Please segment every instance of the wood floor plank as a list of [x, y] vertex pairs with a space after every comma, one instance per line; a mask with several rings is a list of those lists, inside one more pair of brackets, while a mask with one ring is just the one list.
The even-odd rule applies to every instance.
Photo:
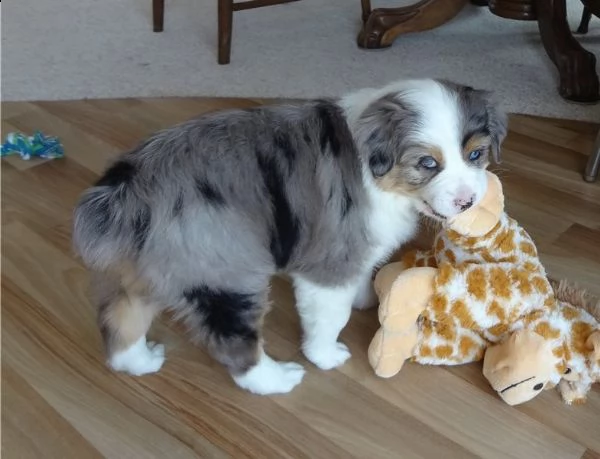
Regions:
[[[301, 419], [314, 426], [332, 441], [338, 444], [357, 457], [381, 458], [412, 457], [426, 458], [430, 457], [463, 458], [478, 457], [476, 454], [438, 430], [383, 398], [368, 390], [352, 378], [336, 372], [326, 375], [312, 370], [295, 393], [288, 397], [278, 398], [280, 404]], [[411, 444], [411, 449], [402, 449], [402, 445]], [[330, 408], [332, 404], [337, 407], [333, 413]]]
[[[78, 428], [97, 448], [110, 457], [119, 457], [123, 454], [152, 454], [144, 457], [161, 457], [173, 448], [168, 457], [192, 457], [189, 447], [201, 457], [219, 457], [224, 454], [233, 457], [312, 457], [319, 452], [326, 452], [328, 457], [348, 457], [348, 453], [337, 448], [312, 428], [299, 422], [291, 413], [282, 410], [271, 401], [238, 390], [223, 369], [215, 365], [205, 354], [186, 343], [179, 346], [176, 353], [170, 354], [163, 371], [158, 375], [136, 378], [110, 372], [103, 364], [98, 343], [93, 340], [83, 343], [75, 336], [65, 333], [57, 341], [56, 330], [63, 328], [55, 317], [37, 307], [38, 314], [32, 312], [37, 303], [9, 281], [7, 295], [12, 300], [19, 299], [24, 308], [4, 318], [14, 332], [9, 333], [6, 344], [17, 351], [10, 356], [17, 360], [11, 362], [46, 399]], [[102, 441], [107, 432], [134, 422], [133, 431], [122, 430], [110, 445]], [[152, 440], [162, 444], [138, 445], [148, 435], [157, 435], [156, 429], [160, 429], [160, 437]], [[118, 425], [104, 426], [114, 416], [120, 417]], [[171, 341], [160, 335], [169, 353]], [[60, 355], [69, 355], [69, 362], [60, 361]], [[30, 359], [41, 362], [36, 369]], [[294, 437], [286, 437], [290, 429], [295, 432]], [[26, 339], [34, 337], [36, 344]], [[81, 406], [82, 399], [87, 401]]]
[[[536, 182], [513, 171], [502, 175], [503, 185], [507, 200], [526, 200], [538, 209], [560, 218], [592, 228], [600, 228], [600, 200], [587, 200], [586, 195], [579, 197], [559, 189], [553, 185]], [[600, 191], [599, 183], [585, 184], [590, 196], [594, 196]]]
[[565, 231], [561, 233], [559, 237], [555, 242], [555, 246], [568, 250], [575, 255], [587, 258], [591, 260], [600, 260], [600, 244], [596, 244], [600, 239], [600, 228], [592, 229], [579, 224], [573, 224]]
[[[70, 332], [83, 338], [91, 335], [96, 335], [97, 326], [92, 307], [90, 306], [85, 287], [87, 278], [86, 274], [76, 262], [66, 254], [60, 251], [44, 240], [25, 226], [16, 223], [4, 227], [3, 232], [5, 239], [2, 256], [3, 277], [13, 283], [37, 301], [40, 306], [46, 309], [60, 320], [61, 330]], [[19, 237], [29, 242], [25, 245], [18, 245], [14, 243]]]
[[77, 457], [93, 459], [102, 457], [100, 453], [55, 410], [22, 378], [9, 366], [9, 365], [2, 363], [2, 452], [7, 457], [24, 459], [28, 458], [37, 459], [44, 457]]
[[[62, 330], [61, 324], [50, 314], [42, 311], [37, 302], [9, 283], [9, 287], [3, 289], [3, 297], [20, 302], [21, 309], [12, 309], [3, 313], [3, 323], [5, 327], [3, 334], [4, 347], [11, 350], [4, 355], [4, 360], [13, 368], [63, 417], [105, 457], [193, 458], [197, 455], [208, 457], [224, 457], [219, 449], [199, 435], [194, 436], [196, 443], [186, 444], [177, 437], [180, 431], [170, 432], [169, 418], [153, 403], [145, 403], [143, 413], [138, 412], [138, 404], [148, 395], [135, 386], [135, 381], [131, 381], [133, 387], [129, 387], [120, 380], [112, 382], [110, 391], [105, 391], [103, 383], [111, 377], [98, 352], [91, 352], [92, 346], [57, 330]], [[127, 396], [131, 393], [135, 395], [131, 398]]]
[[[324, 372], [307, 362], [300, 349], [301, 333], [290, 284], [286, 278], [274, 278], [271, 295], [274, 306], [265, 321], [266, 350], [277, 359], [298, 361], [308, 370], [304, 383], [286, 396], [260, 397], [239, 390], [224, 369], [188, 340], [183, 325], [169, 321], [169, 313], [156, 322], [149, 337], [166, 344], [167, 361], [159, 374], [140, 378], [114, 373], [106, 368], [94, 312], [87, 295], [88, 275], [71, 251], [72, 210], [82, 191], [96, 180], [106, 165], [120, 151], [133, 147], [150, 132], [216, 109], [247, 108], [277, 100], [249, 99], [165, 98], [16, 103], [2, 103], [2, 132], [20, 130], [30, 133], [37, 129], [60, 137], [65, 147], [66, 159], [25, 162], [16, 157], [2, 160], [2, 445], [7, 457], [150, 457], [347, 458], [380, 457], [597, 458], [600, 450], [600, 388], [594, 387], [585, 406], [565, 407], [554, 389], [519, 407], [509, 407], [500, 401], [482, 376], [480, 364], [443, 368], [407, 364], [399, 376], [388, 380], [375, 377], [366, 358], [367, 347], [377, 327], [377, 310], [355, 311], [341, 338], [351, 349], [353, 358], [339, 370]], [[549, 274], [570, 279], [600, 295], [600, 183], [583, 183], [580, 173], [600, 125], [516, 115], [511, 116], [503, 163], [495, 168], [503, 180], [508, 212], [526, 228], [537, 244]], [[423, 227], [411, 245], [430, 246], [434, 227]]]

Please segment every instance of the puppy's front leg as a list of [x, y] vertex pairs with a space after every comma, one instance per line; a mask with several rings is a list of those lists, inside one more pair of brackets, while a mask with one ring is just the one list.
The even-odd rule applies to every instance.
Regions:
[[303, 351], [306, 357], [318, 367], [325, 370], [334, 368], [344, 363], [351, 355], [347, 346], [337, 340], [341, 331], [347, 323], [351, 314], [352, 304], [355, 298], [360, 283], [354, 282], [345, 286], [326, 286], [315, 283], [296, 275], [293, 278], [296, 297], [296, 305], [300, 316], [303, 329]]
[[377, 295], [375, 291], [372, 276], [372, 271], [368, 271], [358, 285], [357, 292], [353, 302], [353, 308], [359, 310], [369, 309], [377, 306], [379, 302]]

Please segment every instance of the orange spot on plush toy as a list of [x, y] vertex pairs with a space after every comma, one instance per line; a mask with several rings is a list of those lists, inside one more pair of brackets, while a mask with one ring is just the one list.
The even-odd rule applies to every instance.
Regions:
[[369, 360], [377, 375], [389, 378], [400, 371], [407, 359], [423, 364], [450, 365], [472, 362], [483, 358], [483, 373], [500, 398], [510, 405], [520, 404], [537, 396], [542, 389], [557, 386], [566, 403], [581, 403], [594, 382], [600, 381], [600, 325], [597, 319], [585, 310], [558, 299], [537, 256], [535, 245], [524, 229], [504, 212], [504, 201], [500, 182], [495, 175], [488, 173], [488, 190], [481, 202], [449, 221], [437, 236], [432, 252], [411, 252], [401, 262], [385, 265], [375, 277], [375, 289], [380, 299], [379, 314], [380, 327], [369, 346]]

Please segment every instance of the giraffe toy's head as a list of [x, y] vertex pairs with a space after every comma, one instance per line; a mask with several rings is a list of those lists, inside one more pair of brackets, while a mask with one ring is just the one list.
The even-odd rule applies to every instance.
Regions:
[[[508, 339], [501, 343], [489, 347], [486, 352], [483, 365], [483, 374], [500, 397], [509, 405], [517, 405], [533, 399], [544, 389], [549, 389], [557, 385], [563, 399], [568, 404], [576, 404], [583, 403], [592, 384], [600, 381], [600, 329], [596, 328], [587, 338], [574, 336], [571, 332], [561, 338], [562, 344], [557, 345], [557, 340], [550, 340], [531, 330], [523, 329], [513, 333]], [[557, 349], [566, 350], [562, 354]]]
[[514, 333], [502, 343], [490, 346], [485, 353], [483, 367], [483, 374], [502, 400], [511, 405], [521, 404], [534, 398], [544, 389], [554, 385], [553, 381], [558, 377], [551, 344], [541, 336], [534, 332], [527, 330], [521, 330]]

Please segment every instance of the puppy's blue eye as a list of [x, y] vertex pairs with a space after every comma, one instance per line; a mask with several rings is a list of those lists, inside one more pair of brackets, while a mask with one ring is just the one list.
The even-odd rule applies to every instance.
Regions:
[[429, 156], [427, 157], [420, 158], [419, 165], [427, 169], [434, 169], [438, 167], [438, 164], [436, 160], [432, 157]]
[[482, 155], [482, 151], [480, 150], [475, 150], [469, 153], [469, 160], [471, 161], [475, 161], [479, 159]]

